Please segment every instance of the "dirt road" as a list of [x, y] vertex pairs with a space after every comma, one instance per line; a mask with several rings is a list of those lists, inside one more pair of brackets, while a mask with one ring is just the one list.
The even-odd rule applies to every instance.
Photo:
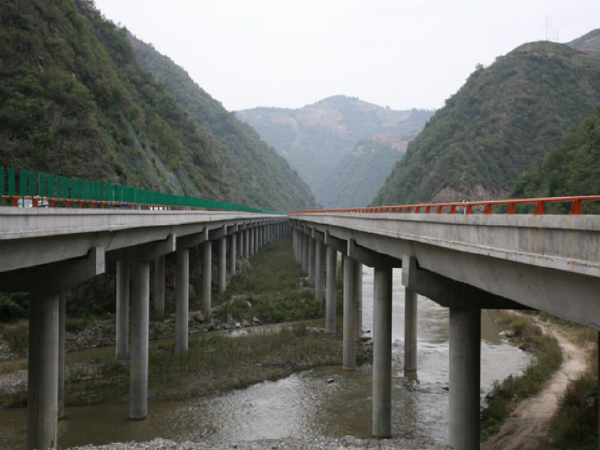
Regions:
[[487, 441], [483, 446], [483, 450], [525, 450], [540, 444], [542, 439], [546, 436], [549, 421], [558, 407], [558, 399], [566, 390], [569, 380], [579, 378], [587, 368], [586, 351], [574, 344], [562, 335], [557, 328], [538, 322], [543, 331], [554, 336], [557, 340], [563, 354], [563, 362], [558, 371], [536, 397], [524, 401], [511, 415], [504, 424], [498, 434]]

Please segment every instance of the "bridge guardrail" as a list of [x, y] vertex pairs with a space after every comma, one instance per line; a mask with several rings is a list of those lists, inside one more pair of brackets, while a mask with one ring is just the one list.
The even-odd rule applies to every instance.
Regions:
[[54, 207], [151, 210], [223, 210], [242, 211], [275, 214], [284, 214], [280, 212], [262, 210], [242, 205], [200, 198], [156, 192], [132, 187], [100, 182], [95, 182], [10, 168], [0, 167], [0, 198], [3, 205], [18, 207]]
[[500, 212], [507, 214], [517, 214], [517, 205], [535, 205], [535, 214], [542, 215], [546, 213], [546, 205], [550, 203], [571, 203], [570, 213], [576, 215], [582, 214], [582, 205], [586, 202], [600, 201], [600, 195], [594, 196], [553, 197], [526, 199], [511, 199], [503, 200], [463, 202], [428, 203], [410, 205], [352, 208], [293, 212], [292, 214], [342, 213], [357, 214], [400, 213], [449, 214], [472, 214], [476, 213], [491, 214]]

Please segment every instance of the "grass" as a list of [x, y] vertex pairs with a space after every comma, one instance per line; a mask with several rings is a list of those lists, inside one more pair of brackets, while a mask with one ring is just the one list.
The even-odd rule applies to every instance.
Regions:
[[214, 316], [224, 322], [230, 316], [237, 320], [245, 319], [250, 321], [255, 317], [266, 323], [274, 323], [312, 319], [323, 317], [324, 311], [323, 306], [314, 300], [314, 291], [305, 288], [303, 281], [305, 274], [300, 266], [296, 261], [290, 246], [290, 241], [286, 239], [274, 240], [266, 245], [250, 260], [252, 267], [248, 270], [233, 277], [224, 295], [215, 298], [215, 304], [218, 309]]
[[[231, 338], [224, 335], [190, 335], [189, 352], [175, 352], [172, 344], [152, 344], [149, 359], [149, 380], [148, 391], [150, 399], [175, 399], [208, 394], [219, 390], [241, 388], [265, 380], [274, 380], [287, 376], [296, 371], [322, 365], [341, 364], [342, 347], [340, 334], [323, 334], [312, 332], [308, 323], [300, 322], [290, 326], [283, 326], [280, 333], [251, 334], [242, 338]], [[289, 240], [277, 240], [266, 245], [251, 260], [252, 268], [234, 277], [228, 287], [226, 294], [215, 299], [218, 306], [217, 315], [224, 321], [230, 315], [239, 320], [243, 318], [250, 321], [256, 316], [264, 322], [300, 321], [323, 316], [322, 308], [312, 297], [312, 292], [304, 288], [302, 281], [305, 274], [294, 258]], [[129, 394], [129, 362], [114, 360], [114, 350], [108, 348], [67, 354], [68, 373], [65, 382], [65, 405], [78, 405], [127, 401]], [[0, 403], [15, 406], [26, 406], [26, 392], [0, 396]], [[71, 320], [66, 327], [73, 331], [82, 329], [90, 323], [89, 317]]]
[[511, 376], [496, 385], [494, 398], [489, 401], [488, 406], [481, 414], [481, 432], [482, 440], [489, 438], [498, 432], [502, 424], [521, 401], [536, 395], [559, 367], [562, 362], [562, 354], [557, 342], [553, 337], [544, 335], [539, 326], [535, 325], [530, 318], [520, 315], [515, 315], [500, 311], [494, 311], [494, 320], [505, 330], [513, 330], [513, 342], [533, 354], [534, 360], [527, 368], [522, 376]]
[[[327, 364], [341, 364], [341, 344], [339, 336], [309, 332], [305, 323], [285, 328], [279, 333], [249, 335], [242, 338], [231, 338], [223, 335], [199, 336], [191, 338], [188, 352], [175, 352], [172, 347], [160, 347], [150, 354], [148, 394], [150, 399], [177, 399], [203, 395], [221, 390], [243, 388], [264, 380], [274, 380], [287, 376], [296, 371]], [[127, 401], [129, 393], [129, 367], [127, 362], [117, 361], [107, 356], [92, 361], [84, 367], [71, 370], [65, 384], [66, 405], [74, 405]]]

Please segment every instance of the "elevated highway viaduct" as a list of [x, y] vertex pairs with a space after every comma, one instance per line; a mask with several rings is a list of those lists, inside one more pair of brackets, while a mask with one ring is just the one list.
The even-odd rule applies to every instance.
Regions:
[[189, 249], [201, 245], [203, 256], [203, 311], [205, 318], [210, 318], [213, 242], [217, 248], [218, 262], [217, 284], [219, 293], [224, 291], [228, 272], [235, 273], [236, 253], [249, 257], [272, 238], [286, 236], [289, 231], [287, 218], [281, 215], [247, 212], [92, 209], [18, 208], [0, 207], [0, 292], [30, 292], [29, 330], [28, 425], [27, 448], [41, 450], [57, 447], [57, 420], [62, 415], [64, 376], [65, 302], [62, 292], [105, 272], [107, 261], [117, 261], [117, 333], [116, 358], [130, 358], [130, 419], [143, 420], [147, 414], [148, 351], [150, 292], [150, 265], [154, 263], [154, 306], [159, 314], [164, 311], [165, 255], [176, 252], [176, 298], [175, 347], [177, 351], [187, 351], [188, 342]]
[[[354, 369], [357, 300], [356, 267], [364, 264], [374, 268], [374, 298], [373, 435], [384, 437], [391, 434], [391, 290], [393, 268], [402, 268], [402, 282], [406, 289], [405, 363], [407, 371], [416, 370], [416, 293], [425, 296], [450, 309], [450, 401], [449, 428], [450, 444], [460, 450], [479, 450], [480, 430], [480, 315], [482, 309], [537, 309], [600, 331], [600, 216], [575, 214], [565, 215], [543, 215], [544, 205], [538, 205], [538, 214], [473, 214], [470, 206], [458, 215], [456, 206], [416, 208], [409, 212], [396, 208], [368, 208], [349, 210], [296, 213], [290, 216], [296, 255], [315, 281], [315, 295], [322, 295], [323, 286], [320, 271], [326, 267], [325, 302], [330, 306], [335, 292], [328, 281], [335, 279], [335, 251], [343, 254], [344, 281], [344, 369]], [[332, 316], [331, 305], [328, 309], [328, 318]], [[490, 208], [479, 204], [488, 213]]]

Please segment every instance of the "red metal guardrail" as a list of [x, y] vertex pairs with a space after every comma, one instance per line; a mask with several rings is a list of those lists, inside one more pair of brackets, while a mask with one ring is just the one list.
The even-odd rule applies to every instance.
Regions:
[[503, 210], [499, 213], [510, 214], [516, 214], [517, 205], [531, 204], [535, 205], [535, 214], [541, 215], [545, 214], [545, 206], [549, 203], [571, 203], [571, 214], [577, 215], [582, 214], [582, 204], [586, 202], [600, 201], [600, 195], [594, 196], [553, 197], [528, 199], [516, 199], [485, 201], [435, 203], [431, 203], [397, 206], [364, 207], [358, 208], [333, 209], [316, 211], [302, 211], [290, 213], [295, 214], [337, 213], [354, 214], [402, 213], [447, 214], [472, 214], [476, 213], [487, 214], [493, 214], [496, 206], [496, 214], [501, 206]]

